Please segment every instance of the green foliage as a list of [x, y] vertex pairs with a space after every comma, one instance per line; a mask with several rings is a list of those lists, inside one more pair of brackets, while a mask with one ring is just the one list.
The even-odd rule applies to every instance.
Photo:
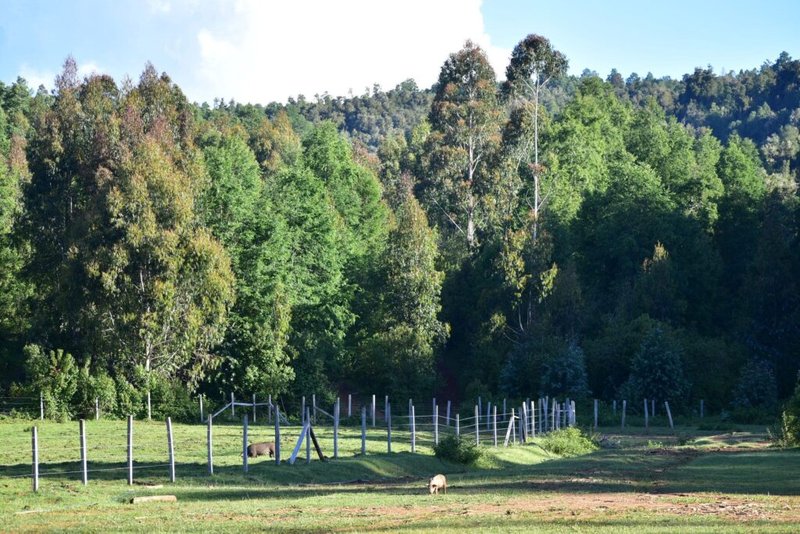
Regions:
[[86, 360], [85, 364], [79, 369], [76, 393], [73, 400], [75, 414], [84, 418], [94, 416], [96, 407], [96, 399], [99, 403], [102, 414], [118, 414], [116, 385], [113, 379], [103, 370], [96, 370], [92, 373], [90, 360]]
[[79, 379], [79, 370], [71, 354], [60, 349], [47, 351], [38, 345], [27, 345], [24, 349], [26, 370], [31, 394], [39, 393], [43, 396], [45, 404], [45, 416], [62, 421], [70, 418], [73, 414], [72, 402], [74, 396], [78, 389]]
[[654, 399], [658, 402], [668, 401], [673, 411], [679, 411], [685, 408], [690, 384], [685, 376], [683, 361], [683, 351], [679, 344], [667, 333], [661, 327], [654, 327], [643, 340], [631, 363], [631, 373], [623, 395], [628, 401], [637, 403], [643, 399]]
[[792, 396], [785, 404], [781, 416], [778, 432], [773, 435], [773, 438], [780, 447], [796, 447], [800, 446], [800, 380]]
[[773, 413], [778, 405], [777, 386], [773, 366], [766, 361], [754, 358], [749, 360], [741, 370], [740, 375], [733, 389], [731, 405], [738, 414], [738, 419], [751, 419]]
[[577, 427], [569, 427], [553, 431], [546, 434], [540, 438], [540, 443], [543, 449], [551, 453], [567, 457], [588, 454], [600, 448]]
[[540, 391], [554, 396], [565, 397], [578, 400], [588, 398], [590, 394], [588, 387], [584, 353], [580, 346], [572, 339], [559, 351], [544, 362]]
[[483, 451], [473, 442], [455, 435], [448, 435], [440, 440], [433, 448], [437, 458], [461, 464], [470, 465], [474, 464], [481, 458]]

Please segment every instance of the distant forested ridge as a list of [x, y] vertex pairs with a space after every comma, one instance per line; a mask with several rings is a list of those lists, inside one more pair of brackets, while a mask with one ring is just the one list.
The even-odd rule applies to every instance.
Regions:
[[622, 74], [567, 76], [568, 59], [543, 36], [529, 35], [516, 46], [505, 74], [494, 72], [481, 48], [469, 42], [445, 59], [436, 85], [422, 90], [411, 79], [388, 91], [376, 86], [359, 96], [295, 98], [284, 104], [190, 103], [173, 80], [148, 65], [137, 82], [118, 83], [103, 74], [79, 79], [74, 61], [68, 58], [52, 92], [31, 90], [23, 79], [0, 85], [0, 392], [7, 396], [46, 395], [51, 416], [61, 417], [90, 411], [97, 396], [118, 415], [140, 412], [145, 390], [172, 406], [187, 405], [190, 394], [254, 393], [295, 399], [313, 393], [327, 402], [341, 391], [406, 397], [444, 395], [454, 399], [554, 395], [581, 398], [669, 400], [674, 409], [688, 411], [701, 398], [711, 410], [727, 410], [744, 421], [772, 413], [794, 389], [800, 368], [800, 212], [800, 62], [783, 53], [772, 63], [734, 74], [699, 68], [679, 80]]

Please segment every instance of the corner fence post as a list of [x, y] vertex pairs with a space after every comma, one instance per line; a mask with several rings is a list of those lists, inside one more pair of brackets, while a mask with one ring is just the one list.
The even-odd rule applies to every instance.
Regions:
[[133, 485], [133, 416], [129, 414], [127, 422], [127, 459], [128, 481], [128, 485]]
[[36, 426], [33, 426], [31, 435], [32, 443], [32, 477], [33, 491], [38, 493], [39, 487], [39, 466], [38, 443], [38, 430]]

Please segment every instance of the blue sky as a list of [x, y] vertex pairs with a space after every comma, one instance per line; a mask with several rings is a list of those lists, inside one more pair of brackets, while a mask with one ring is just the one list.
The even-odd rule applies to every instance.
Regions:
[[425, 87], [434, 82], [443, 61], [469, 37], [484, 47], [501, 78], [512, 47], [528, 33], [541, 33], [569, 58], [573, 74], [589, 68], [605, 76], [614, 66], [625, 76], [634, 73], [678, 77], [698, 66], [712, 65], [717, 71], [750, 68], [775, 59], [781, 51], [800, 57], [800, 2], [791, 0], [754, 2], [706, 0], [660, 2], [606, 1], [545, 2], [536, 0], [292, 0], [0, 0], [0, 80], [9, 83], [21, 74], [34, 86], [42, 83], [49, 87], [68, 53], [75, 57], [84, 75], [99, 70], [120, 80], [126, 75], [136, 79], [148, 60], [171, 76], [193, 101], [211, 101], [214, 97], [264, 103], [303, 93], [308, 97], [327, 91], [335, 95], [360, 94], [376, 82], [387, 89], [410, 77]]

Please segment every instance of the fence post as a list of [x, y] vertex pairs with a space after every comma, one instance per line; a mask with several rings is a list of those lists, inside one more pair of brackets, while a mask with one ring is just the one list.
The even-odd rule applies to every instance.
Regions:
[[316, 424], [317, 414], [317, 410], [316, 395], [312, 393], [312, 408], [311, 419], [308, 419], [313, 421], [313, 424]]
[[644, 399], [644, 409], [645, 429], [647, 430], [649, 427], [649, 421], [648, 404], [647, 399]]
[[213, 448], [212, 421], [213, 417], [210, 413], [207, 422], [207, 452], [208, 474], [213, 475], [214, 474], [213, 465]]
[[133, 416], [129, 414], [127, 424], [127, 457], [128, 479], [128, 485], [133, 485]]
[[[476, 446], [480, 445], [480, 427], [479, 423], [480, 407], [479, 405], [475, 405], [475, 430], [476, 442]], [[479, 399], [480, 402], [480, 396]]]
[[276, 465], [280, 465], [281, 459], [281, 447], [280, 424], [280, 409], [277, 403], [274, 405], [275, 417], [275, 461]]
[[40, 392], [40, 420], [44, 420], [44, 405], [43, 394], [44, 393]]
[[[304, 428], [305, 429], [306, 451], [306, 464], [310, 464], [311, 458], [311, 440], [310, 436], [311, 432], [311, 415], [309, 412], [306, 416], [307, 423]], [[314, 419], [316, 419], [316, 408], [315, 395], [313, 394], [312, 399], [314, 410]]]
[[656, 404], [654, 399], [651, 399], [651, 408], [650, 413], [651, 417], [655, 417], [656, 415]]
[[414, 453], [416, 452], [416, 436], [415, 413], [415, 409], [412, 403], [410, 407], [410, 415], [411, 421], [410, 419], [411, 433], [411, 452]]
[[252, 395], [253, 415], [253, 419], [254, 425], [257, 421], [257, 417], [256, 412], [257, 408], [256, 404], [256, 393]]
[[627, 402], [628, 401], [624, 400], [622, 402], [622, 411], [621, 424], [621, 428], [624, 429], [625, 427], [626, 410]]
[[248, 471], [249, 466], [248, 463], [248, 415], [249, 414], [245, 413], [243, 419], [242, 449], [243, 472], [246, 474]]
[[530, 404], [530, 435], [532, 439], [536, 437], [536, 420], [537, 422], [536, 413], [536, 405], [535, 401], [531, 401]]
[[509, 423], [507, 428], [506, 433], [504, 444], [504, 447], [507, 447], [511, 436], [513, 422], [514, 416], [514, 409], [512, 408], [511, 416], [509, 420]]
[[366, 407], [362, 406], [362, 414], [361, 420], [362, 418], [361, 433], [361, 454], [364, 455], [366, 454]]
[[671, 414], [671, 412], [669, 406], [668, 401], [665, 401], [664, 403], [668, 418], [670, 427], [673, 431], [674, 429], [673, 420]]
[[169, 466], [169, 470], [170, 482], [175, 483], [175, 472], [174, 449], [173, 431], [172, 428], [171, 417], [167, 417], [166, 422], [168, 442]]
[[271, 424], [272, 422], [273, 404], [272, 401], [271, 394], [268, 395], [267, 414], [268, 420], [268, 424]]
[[571, 426], [576, 426], [576, 420], [577, 419], [576, 412], [576, 405], [575, 400], [571, 400]]
[[80, 419], [79, 422], [80, 444], [81, 464], [82, 482], [83, 486], [88, 484], [87, 451], [86, 440], [85, 423], [85, 419]]
[[352, 394], [348, 394], [348, 401], [347, 416], [349, 419], [352, 415]]
[[33, 491], [38, 493], [39, 485], [39, 466], [38, 443], [38, 430], [36, 426], [32, 426], [32, 465]]
[[372, 396], [371, 414], [372, 416], [372, 426], [375, 427], [376, 425], [376, 396], [374, 393]]
[[391, 415], [391, 406], [387, 400], [386, 409], [387, 435], [387, 452], [391, 454], [392, 437], [391, 430], [392, 432]]
[[451, 402], [452, 401], [448, 400], [446, 406], [446, 424], [448, 427], [451, 426]]
[[203, 394], [199, 395], [199, 400], [200, 418], [200, 422], [202, 423], [204, 419], [204, 413], [203, 398]]
[[455, 428], [456, 436], [460, 438], [460, 414], [456, 412], [455, 424]]
[[503, 421], [504, 423], [507, 419], [507, 401], [504, 397], [503, 402]]
[[487, 401], [486, 420], [486, 430], [489, 431], [491, 430], [491, 408], [492, 404], [491, 401]]
[[151, 394], [149, 390], [147, 392], [147, 407], [148, 421], [152, 420], [151, 399]]
[[520, 443], [526, 443], [527, 421], [527, 409], [524, 400], [521, 405], [520, 416]]
[[231, 413], [232, 417], [235, 417], [235, 399], [234, 394], [231, 390], [230, 394], [231, 402]]
[[334, 459], [338, 459], [338, 438], [339, 430], [340, 408], [340, 398], [337, 396], [334, 408], [334, 433], [333, 437], [334, 449]]
[[477, 403], [477, 408], [476, 425], [479, 425], [480, 421], [479, 420], [480, 415], [482, 412], [482, 400], [481, 396], [478, 396]]
[[389, 396], [387, 395], [385, 395], [385, 405], [384, 403], [385, 408], [384, 413], [384, 417], [385, 421], [388, 421], [389, 401]]
[[493, 446], [497, 448], [497, 407], [495, 404], [493, 407], [492, 428], [493, 426]]
[[434, 422], [434, 442], [437, 446], [439, 443], [439, 422], [438, 409], [438, 405], [434, 405], [433, 424]]
[[305, 423], [306, 405], [306, 401], [305, 396], [302, 396], [301, 401], [301, 415], [300, 419], [301, 421], [301, 425]]
[[596, 431], [598, 427], [598, 399], [594, 399], [593, 402], [594, 425], [593, 426], [594, 430]]
[[99, 420], [100, 416], [99, 397], [96, 397], [95, 402], [95, 420]]

